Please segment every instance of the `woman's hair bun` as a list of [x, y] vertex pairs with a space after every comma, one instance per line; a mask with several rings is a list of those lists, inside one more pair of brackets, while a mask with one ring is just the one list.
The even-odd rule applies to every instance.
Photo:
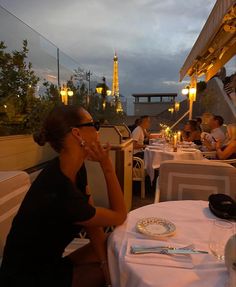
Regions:
[[44, 146], [45, 145], [47, 141], [46, 136], [46, 131], [43, 129], [42, 128], [39, 132], [35, 132], [33, 135], [33, 138], [36, 143], [41, 146]]

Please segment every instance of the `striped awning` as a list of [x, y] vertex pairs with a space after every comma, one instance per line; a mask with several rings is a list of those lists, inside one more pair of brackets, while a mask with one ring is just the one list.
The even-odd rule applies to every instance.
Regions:
[[202, 30], [192, 49], [180, 71], [180, 81], [182, 81], [186, 75], [191, 76], [195, 74], [199, 76], [206, 74], [206, 81], [216, 74], [218, 70], [236, 54], [236, 0], [217, 0], [217, 1]]

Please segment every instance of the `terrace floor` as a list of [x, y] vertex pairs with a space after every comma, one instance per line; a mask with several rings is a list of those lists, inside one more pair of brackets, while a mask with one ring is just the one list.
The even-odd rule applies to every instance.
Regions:
[[146, 205], [151, 204], [154, 202], [155, 194], [155, 188], [150, 186], [150, 182], [146, 181], [145, 186], [145, 199], [141, 199], [140, 187], [140, 183], [138, 182], [134, 182], [133, 185], [133, 191], [132, 206], [132, 210]]

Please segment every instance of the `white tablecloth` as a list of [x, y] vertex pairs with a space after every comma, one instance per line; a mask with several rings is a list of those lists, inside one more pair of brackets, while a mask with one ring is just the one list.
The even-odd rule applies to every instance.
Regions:
[[173, 222], [176, 226], [177, 230], [174, 236], [168, 238], [168, 242], [163, 244], [195, 244], [195, 249], [205, 250], [209, 250], [208, 243], [210, 230], [214, 217], [208, 209], [208, 203], [203, 201], [171, 201], [146, 206], [130, 212], [126, 221], [122, 226], [116, 228], [109, 238], [108, 247], [108, 257], [113, 287], [184, 287], [227, 287], [226, 283], [228, 279], [228, 274], [224, 263], [218, 261], [210, 254], [197, 254], [191, 255], [193, 265], [193, 269], [187, 269], [148, 264], [144, 259], [142, 264], [130, 263], [125, 258], [128, 239], [129, 240], [141, 238], [143, 242], [151, 239], [138, 233], [135, 228], [136, 222], [140, 219], [146, 217], [159, 217], [167, 219]]
[[144, 158], [145, 168], [147, 172], [147, 173], [150, 177], [151, 181], [152, 182], [154, 178], [154, 169], [156, 169], [160, 167], [161, 162], [165, 161], [166, 160], [199, 160], [203, 159], [202, 152], [196, 149], [189, 149], [189, 151], [185, 150], [179, 150], [176, 152], [170, 151], [166, 151], [161, 149], [155, 148], [146, 148], [144, 152]]

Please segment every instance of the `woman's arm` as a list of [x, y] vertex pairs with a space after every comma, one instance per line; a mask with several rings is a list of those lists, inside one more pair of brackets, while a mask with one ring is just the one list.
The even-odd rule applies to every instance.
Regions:
[[[91, 244], [97, 257], [101, 263], [101, 267], [103, 271], [105, 279], [107, 284], [111, 284], [109, 270], [107, 260], [107, 241], [108, 235], [104, 233], [103, 228], [100, 227], [88, 226], [85, 229], [91, 242]], [[89, 204], [94, 205], [94, 203], [91, 195], [89, 199]], [[87, 185], [86, 190], [86, 194], [90, 194], [89, 188]]]
[[100, 207], [96, 208], [95, 214], [91, 219], [84, 221], [78, 223], [84, 226], [106, 226], [119, 225], [123, 223], [126, 218], [127, 214], [123, 194], [118, 180], [116, 175], [111, 161], [109, 155], [109, 147], [103, 148], [99, 142], [95, 142], [92, 146], [86, 148], [88, 155], [88, 159], [99, 162], [105, 177], [106, 182], [109, 201], [110, 205], [110, 209]]
[[218, 158], [224, 160], [222, 159], [227, 159], [234, 153], [236, 153], [236, 143], [232, 143], [228, 144], [226, 148], [223, 150], [221, 150], [221, 149], [217, 144], [216, 142], [216, 154]]

